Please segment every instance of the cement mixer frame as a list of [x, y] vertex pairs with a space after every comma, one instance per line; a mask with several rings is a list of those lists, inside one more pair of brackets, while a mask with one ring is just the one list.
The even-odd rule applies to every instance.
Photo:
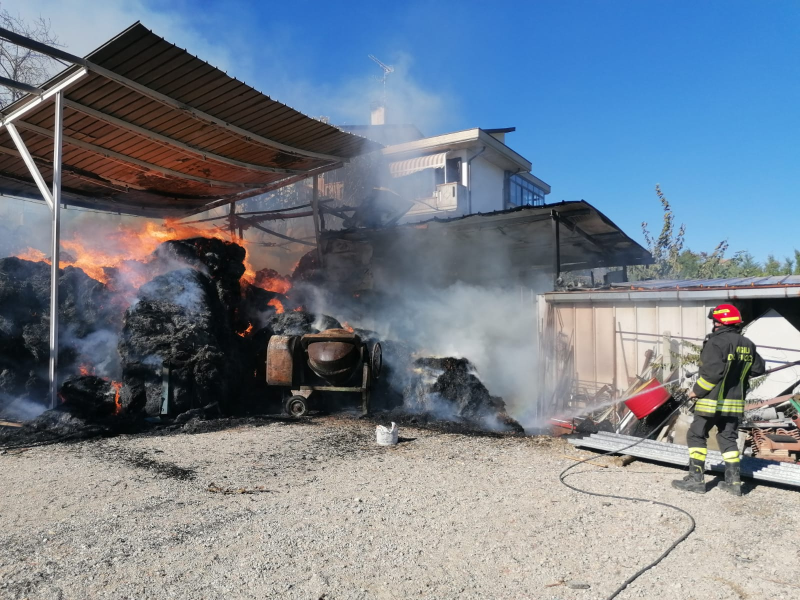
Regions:
[[[291, 416], [298, 418], [304, 416], [313, 405], [319, 406], [316, 402], [321, 392], [350, 393], [361, 394], [361, 408], [363, 414], [368, 414], [370, 405], [371, 388], [379, 376], [382, 368], [382, 350], [380, 344], [375, 342], [370, 349], [356, 334], [342, 330], [329, 330], [318, 335], [338, 333], [338, 337], [346, 336], [348, 343], [358, 347], [358, 361], [350, 371], [346, 385], [335, 385], [326, 381], [309, 367], [309, 358], [304, 347], [304, 338], [318, 336], [272, 336], [268, 344], [266, 378], [269, 386], [283, 388], [282, 402], [284, 411]], [[361, 375], [357, 379], [357, 373], [360, 369]]]

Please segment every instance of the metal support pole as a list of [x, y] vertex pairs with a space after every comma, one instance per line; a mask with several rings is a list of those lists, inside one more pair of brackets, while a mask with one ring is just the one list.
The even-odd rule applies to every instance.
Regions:
[[228, 216], [229, 224], [230, 236], [231, 242], [235, 242], [236, 232], [236, 220], [235, 216], [236, 208], [236, 202], [231, 202], [229, 206], [229, 218]]
[[560, 240], [560, 222], [556, 211], [551, 211], [552, 225], [554, 244], [554, 291], [557, 287], [561, 269]]
[[320, 269], [324, 269], [322, 246], [321, 247], [320, 224], [319, 199], [319, 177], [315, 174], [312, 178], [313, 189], [312, 202], [311, 201], [313, 217], [318, 258], [318, 262]]
[[52, 194], [53, 201], [52, 212], [51, 287], [50, 310], [50, 346], [49, 369], [50, 403], [51, 409], [56, 407], [58, 402], [58, 333], [59, 317], [58, 313], [59, 303], [58, 285], [59, 279], [60, 247], [60, 218], [63, 122], [63, 97], [62, 92], [57, 92], [55, 99], [54, 144], [53, 177]]

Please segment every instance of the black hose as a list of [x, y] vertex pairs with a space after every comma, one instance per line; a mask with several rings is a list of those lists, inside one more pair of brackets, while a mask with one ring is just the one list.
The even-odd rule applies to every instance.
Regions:
[[[641, 502], [658, 505], [678, 511], [688, 517], [690, 524], [687, 530], [655, 560], [639, 570], [623, 582], [624, 583], [605, 599], [610, 600], [617, 597], [627, 586], [638, 578], [644, 573], [658, 564], [694, 531], [696, 523], [691, 514], [676, 506], [663, 502], [641, 498], [630, 497], [592, 492], [573, 486], [565, 481], [565, 477], [568, 471], [586, 462], [597, 459], [597, 456], [592, 456], [569, 466], [561, 472], [559, 479], [561, 483], [573, 490], [584, 494], [601, 497]], [[600, 457], [620, 453], [641, 443], [657, 432], [677, 413], [682, 406], [678, 406], [647, 436], [627, 446], [604, 453]]]

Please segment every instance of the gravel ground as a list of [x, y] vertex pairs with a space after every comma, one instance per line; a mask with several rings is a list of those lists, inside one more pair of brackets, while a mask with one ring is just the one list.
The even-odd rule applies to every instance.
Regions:
[[[559, 472], [572, 462], [564, 456], [590, 456], [553, 438], [468, 435], [403, 427], [399, 446], [385, 449], [374, 444], [374, 423], [343, 417], [325, 417], [296, 422], [277, 421], [198, 434], [141, 435], [7, 451], [0, 455], [0, 515], [0, 598], [295, 598], [312, 599], [497, 598], [592, 599], [605, 597], [629, 575], [661, 553], [686, 527], [685, 517], [662, 507], [591, 497], [573, 492], [558, 483]], [[618, 598], [698, 599], [799, 598], [800, 589], [796, 574], [800, 541], [796, 520], [800, 497], [796, 491], [760, 485], [738, 500], [716, 489], [703, 496], [681, 494], [669, 486], [678, 469], [636, 461], [627, 467], [578, 467], [572, 481], [594, 491], [650, 497], [677, 504], [695, 516], [698, 530], [664, 561], [625, 590]]]

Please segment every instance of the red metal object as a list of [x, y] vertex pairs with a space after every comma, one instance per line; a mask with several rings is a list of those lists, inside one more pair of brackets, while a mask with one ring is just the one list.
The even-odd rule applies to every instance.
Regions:
[[642, 419], [650, 414], [665, 403], [671, 396], [670, 392], [665, 389], [656, 379], [652, 379], [632, 397], [625, 401], [626, 406], [632, 411], [637, 419]]

